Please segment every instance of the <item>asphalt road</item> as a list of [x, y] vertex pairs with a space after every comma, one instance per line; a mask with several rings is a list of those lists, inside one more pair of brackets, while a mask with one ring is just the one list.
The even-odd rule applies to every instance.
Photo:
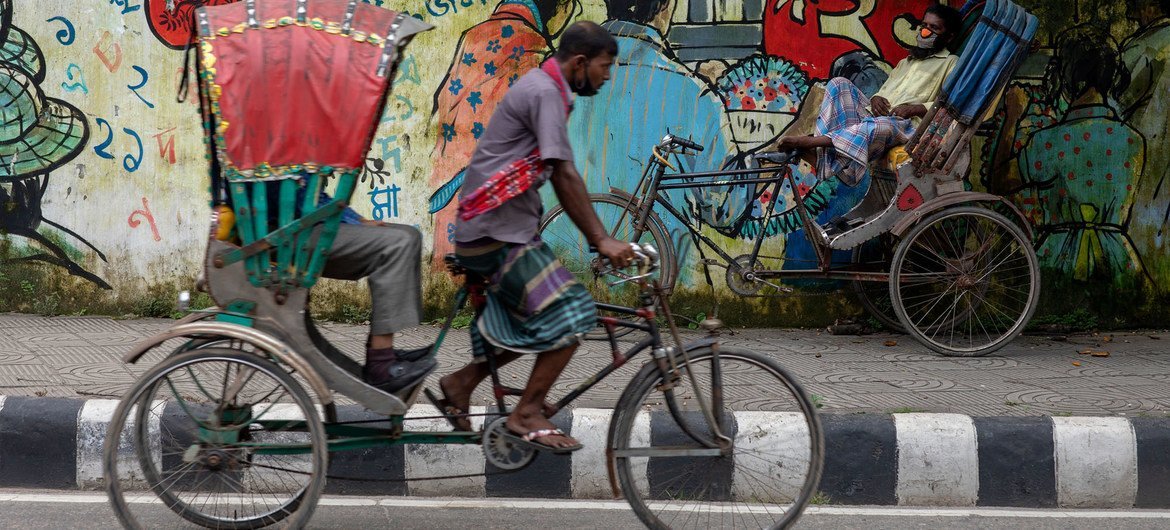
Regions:
[[[445, 499], [330, 497], [322, 501], [310, 527], [324, 529], [382, 528], [417, 529], [521, 529], [570, 528], [615, 530], [643, 528], [623, 502], [486, 499]], [[1170, 511], [1116, 510], [1032, 510], [813, 506], [796, 527], [804, 529], [897, 529], [928, 528], [933, 530], [977, 528], [982, 529], [1116, 529], [1123, 530], [1170, 528]], [[118, 523], [102, 494], [96, 493], [37, 492], [25, 490], [0, 491], [0, 528], [45, 529], [87, 529], [118, 528]], [[143, 506], [144, 526], [148, 528], [166, 528], [174, 524], [173, 519], [154, 517], [167, 515], [162, 505]]]

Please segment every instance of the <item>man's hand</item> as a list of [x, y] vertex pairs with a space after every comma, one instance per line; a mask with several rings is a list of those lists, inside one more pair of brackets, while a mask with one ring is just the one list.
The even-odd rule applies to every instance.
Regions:
[[607, 236], [596, 244], [597, 250], [600, 255], [608, 259], [615, 268], [625, 268], [635, 258], [635, 254], [630, 243], [621, 241]]
[[889, 100], [881, 96], [875, 96], [870, 99], [870, 105], [872, 113], [876, 116], [887, 116], [890, 114], [891, 106]]
[[926, 106], [919, 104], [900, 104], [892, 110], [892, 115], [906, 119], [910, 119], [916, 117], [923, 117], [927, 112]]

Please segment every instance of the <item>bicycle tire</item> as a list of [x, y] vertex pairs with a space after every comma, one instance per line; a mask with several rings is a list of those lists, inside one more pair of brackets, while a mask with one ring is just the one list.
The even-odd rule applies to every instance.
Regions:
[[[705, 421], [696, 410], [671, 412], [665, 395], [656, 390], [664, 379], [655, 362], [647, 363], [627, 386], [615, 409], [608, 434], [609, 457], [624, 495], [641, 521], [650, 529], [726, 527], [787, 528], [796, 521], [815, 493], [823, 467], [823, 436], [816, 410], [798, 382], [774, 361], [757, 353], [733, 347], [719, 347], [719, 361], [724, 381], [721, 387], [724, 396], [746, 398], [751, 400], [728, 405], [736, 409], [722, 422], [735, 428], [733, 455], [642, 458], [635, 456], [640, 444], [661, 444], [659, 451], [678, 451], [678, 440], [691, 439], [691, 446], [700, 446], [686, 431], [694, 425], [671, 431], [673, 426]], [[699, 367], [713, 360], [714, 351], [709, 345], [689, 350], [690, 366]], [[776, 498], [788, 498], [791, 505], [766, 524], [761, 524], [762, 515], [773, 514]], [[767, 391], [786, 391], [790, 403], [777, 403], [761, 397]], [[759, 491], [756, 487], [770, 488], [760, 477], [784, 483], [775, 490]], [[729, 374], [745, 375], [743, 384], [728, 385]], [[779, 447], [762, 458], [754, 447]], [[674, 392], [691, 384], [689, 377], [684, 373]], [[688, 505], [694, 509], [680, 523], [679, 518]], [[682, 497], [683, 507], [668, 506]], [[691, 488], [701, 485], [704, 490], [698, 495]], [[676, 360], [685, 373], [681, 354]], [[696, 368], [696, 375], [702, 385], [703, 375]], [[683, 478], [666, 479], [671, 472]], [[728, 479], [727, 466], [733, 466]], [[718, 521], [709, 520], [716, 513]]]

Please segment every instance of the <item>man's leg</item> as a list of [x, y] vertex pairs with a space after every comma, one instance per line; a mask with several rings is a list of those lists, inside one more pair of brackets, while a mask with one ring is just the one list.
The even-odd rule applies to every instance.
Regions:
[[[544, 414], [544, 405], [547, 394], [578, 348], [577, 343], [558, 350], [542, 353], [538, 355], [527, 385], [517, 405], [508, 418], [506, 426], [510, 431], [522, 436], [531, 432], [557, 428]], [[562, 448], [577, 445], [577, 441], [566, 435], [549, 434], [532, 440], [551, 447]]]
[[323, 273], [328, 278], [355, 280], [365, 277], [368, 281], [373, 309], [371, 319], [370, 339], [367, 349], [365, 376], [368, 382], [378, 385], [386, 385], [396, 378], [416, 379], [430, 370], [430, 366], [409, 367], [398, 361], [398, 356], [403, 353], [393, 348], [393, 333], [419, 325], [421, 318], [421, 236], [415, 228], [404, 225], [385, 224], [381, 225], [341, 225]]
[[869, 98], [847, 79], [838, 77], [831, 80], [826, 85], [824, 98], [821, 103], [816, 124], [816, 134], [809, 136], [787, 136], [779, 139], [777, 147], [781, 149], [796, 149], [801, 151], [801, 158], [815, 166], [817, 161], [814, 149], [833, 147], [832, 139], [826, 134], [860, 123], [863, 119], [872, 116], [865, 107], [869, 105]]

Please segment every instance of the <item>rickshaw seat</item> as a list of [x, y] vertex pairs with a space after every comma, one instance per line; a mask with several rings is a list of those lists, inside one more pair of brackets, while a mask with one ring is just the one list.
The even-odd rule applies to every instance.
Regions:
[[[354, 190], [381, 117], [402, 46], [430, 26], [408, 15], [353, 0], [245, 0], [235, 3], [199, 8], [195, 15], [201, 110], [211, 163], [212, 205], [228, 204], [235, 215], [235, 243], [209, 257], [209, 266], [219, 269], [243, 260], [249, 283], [281, 293], [314, 285], [322, 272], [346, 206]], [[323, 198], [322, 191], [332, 189], [332, 199]]]

